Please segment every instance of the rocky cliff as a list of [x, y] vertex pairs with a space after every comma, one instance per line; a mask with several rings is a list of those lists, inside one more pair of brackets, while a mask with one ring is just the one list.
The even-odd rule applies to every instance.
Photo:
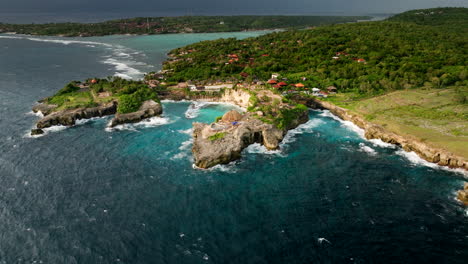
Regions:
[[447, 166], [453, 168], [462, 168], [468, 171], [468, 161], [463, 157], [457, 156], [442, 149], [435, 148], [427, 144], [416, 139], [402, 136], [391, 132], [379, 125], [368, 122], [361, 117], [343, 108], [337, 106], [331, 103], [309, 98], [305, 104], [309, 107], [319, 109], [327, 109], [332, 113], [344, 120], [352, 122], [361, 128], [365, 130], [365, 137], [368, 139], [379, 139], [385, 142], [400, 146], [407, 152], [413, 151], [419, 155], [419, 156], [427, 161], [438, 164], [442, 166]]
[[130, 113], [122, 114], [116, 114], [114, 118], [111, 121], [109, 126], [112, 127], [122, 124], [127, 123], [134, 123], [139, 122], [144, 119], [148, 118], [162, 114], [163, 110], [161, 105], [153, 100], [149, 100], [144, 102], [141, 106], [138, 111]]
[[44, 114], [44, 117], [37, 122], [35, 129], [32, 129], [31, 134], [36, 135], [44, 133], [42, 129], [57, 125], [70, 126], [75, 125], [77, 119], [87, 119], [95, 117], [99, 117], [116, 114], [113, 119], [110, 124], [111, 127], [125, 123], [134, 123], [150, 117], [156, 116], [161, 114], [163, 110], [160, 104], [152, 100], [149, 100], [144, 102], [138, 111], [125, 114], [117, 114], [116, 115], [118, 103], [115, 101], [95, 107], [71, 109], [64, 110], [53, 112], [53, 110], [56, 106], [44, 104], [44, 103], [32, 107], [34, 112], [40, 112]]
[[[262, 144], [268, 149], [277, 149], [287, 131], [278, 129], [273, 125], [265, 123], [253, 117], [251, 113], [247, 113], [241, 116], [234, 121], [225, 116], [233, 113], [227, 112], [220, 121], [211, 124], [197, 123], [193, 123], [193, 135], [194, 141], [192, 150], [196, 167], [202, 168], [209, 168], [218, 164], [225, 164], [240, 158], [242, 150], [251, 144], [256, 143]], [[308, 116], [306, 112], [294, 121], [295, 127], [308, 121]]]
[[[94, 117], [99, 117], [108, 115], [115, 114], [117, 109], [117, 102], [113, 101], [113, 102], [95, 107], [87, 108], [79, 108], [75, 109], [63, 110], [55, 112], [43, 113], [46, 116], [37, 122], [37, 128], [41, 129], [57, 125], [71, 126], [75, 124], [76, 120], [82, 119], [86, 119]], [[36, 106], [35, 109], [46, 109], [47, 106], [40, 107]]]

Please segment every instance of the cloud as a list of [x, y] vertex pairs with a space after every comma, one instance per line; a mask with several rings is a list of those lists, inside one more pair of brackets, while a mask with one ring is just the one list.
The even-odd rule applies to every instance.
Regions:
[[411, 9], [436, 7], [441, 6], [463, 6], [468, 7], [468, 0], [462, 0], [349, 0], [238, 0], [173, 0], [169, 1], [165, 0], [134, 0], [132, 1], [124, 0], [15, 0], [0, 0], [2, 8], [2, 12], [59, 12], [66, 13], [89, 12], [121, 12], [125, 11], [134, 12], [155, 12], [159, 13], [170, 12], [183, 14], [192, 12], [196, 14], [201, 13], [208, 13], [225, 14], [230, 12], [235, 14], [246, 13], [251, 14], [255, 13], [266, 14], [264, 13], [277, 14], [302, 14], [324, 12], [333, 12], [338, 13], [342, 12], [365, 13], [381, 12], [386, 13], [399, 12]]

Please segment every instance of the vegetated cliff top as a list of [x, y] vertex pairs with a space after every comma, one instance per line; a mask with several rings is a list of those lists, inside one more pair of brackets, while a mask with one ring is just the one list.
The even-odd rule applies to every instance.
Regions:
[[468, 8], [448, 7], [442, 7], [444, 8], [421, 9], [408, 11], [388, 18], [388, 21], [407, 22], [412, 22], [421, 25], [439, 26], [442, 25], [451, 25], [453, 29], [453, 27], [459, 27], [463, 26], [468, 27]]

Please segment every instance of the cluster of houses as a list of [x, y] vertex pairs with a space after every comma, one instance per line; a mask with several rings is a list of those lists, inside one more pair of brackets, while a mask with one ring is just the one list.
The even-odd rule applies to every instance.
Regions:
[[[278, 80], [278, 74], [272, 74], [271, 79], [267, 81], [267, 85], [268, 84], [275, 88], [280, 89], [284, 89], [289, 87], [292, 88], [297, 88], [301, 90], [306, 90], [304, 91], [306, 94], [310, 94], [314, 96], [323, 97], [328, 97], [328, 95], [332, 94], [336, 94], [337, 90], [337, 88], [333, 86], [328, 86], [327, 91], [323, 91], [320, 89], [315, 87], [311, 89], [311, 92], [308, 87], [307, 89], [303, 83], [295, 83], [289, 84], [286, 82], [288, 78], [283, 78], [282, 81]], [[297, 93], [299, 92], [295, 89], [290, 89], [283, 92], [284, 95], [289, 94]], [[306, 77], [302, 77], [303, 82], [304, 81], [308, 80], [307, 79]]]
[[[343, 56], [347, 57], [348, 55], [349, 57], [349, 54], [345, 52], [337, 52], [332, 58], [332, 59], [337, 60], [338, 60]], [[353, 57], [352, 60], [359, 62], [357, 63], [361, 63], [365, 64], [367, 63], [365, 59], [361, 58], [359, 58]]]

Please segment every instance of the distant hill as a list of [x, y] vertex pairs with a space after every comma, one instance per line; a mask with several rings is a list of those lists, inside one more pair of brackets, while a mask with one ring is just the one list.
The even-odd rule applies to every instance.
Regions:
[[468, 27], [468, 8], [460, 8], [446, 7], [444, 8], [422, 9], [408, 11], [388, 18], [388, 21], [403, 22], [411, 22], [415, 23], [419, 25], [440, 26], [445, 25], [450, 25], [454, 28], [464, 27]]
[[363, 16], [185, 16], [183, 17], [144, 17], [114, 20], [97, 23], [59, 23], [37, 24], [4, 24], [0, 23], [0, 33], [5, 32], [15, 32], [19, 34], [60, 36], [97, 36], [121, 34], [156, 34], [181, 33], [229, 32], [251, 30], [305, 28], [309, 27], [342, 23], [355, 22], [362, 20], [371, 19], [371, 17]]

